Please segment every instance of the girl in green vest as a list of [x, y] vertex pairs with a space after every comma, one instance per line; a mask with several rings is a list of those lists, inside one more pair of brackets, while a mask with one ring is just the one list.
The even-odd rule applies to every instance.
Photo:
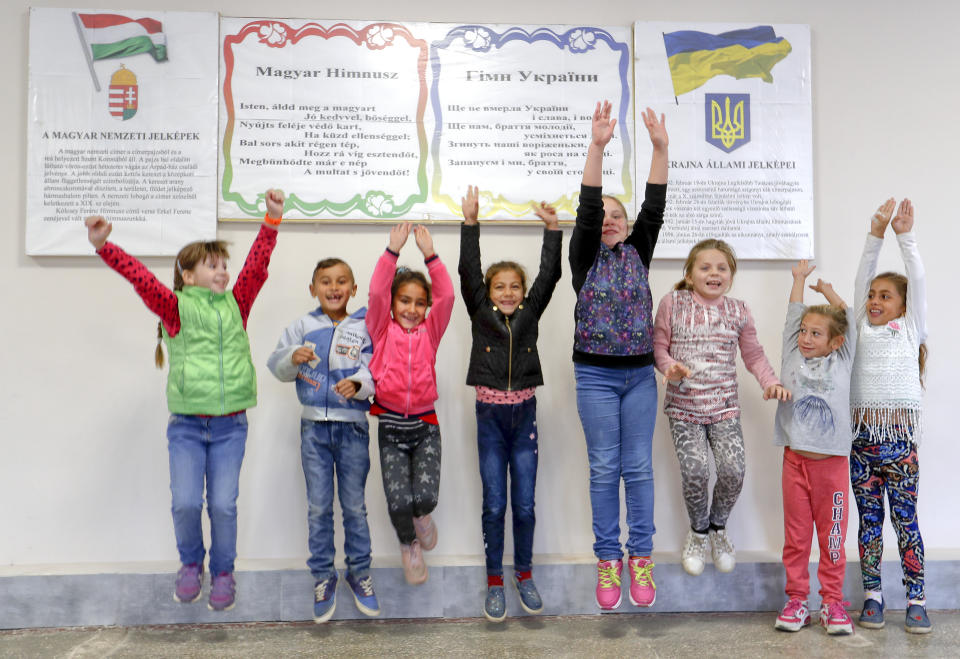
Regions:
[[227, 290], [229, 275], [225, 262], [229, 255], [224, 241], [201, 241], [188, 244], [179, 252], [174, 268], [174, 286], [172, 292], [137, 259], [107, 240], [113, 226], [101, 216], [87, 217], [88, 238], [102, 259], [132, 284], [147, 306], [159, 316], [156, 364], [162, 368], [163, 356], [159, 341], [165, 341], [169, 353], [168, 406], [171, 415], [167, 429], [175, 535], [182, 565], [177, 575], [174, 599], [179, 602], [193, 602], [200, 598], [205, 554], [201, 524], [205, 485], [211, 532], [209, 570], [212, 577], [208, 608], [219, 611], [232, 609], [235, 602], [234, 562], [236, 555], [238, 481], [247, 435], [246, 409], [256, 405], [256, 378], [246, 331], [247, 320], [253, 302], [267, 278], [270, 256], [275, 246], [284, 204], [284, 195], [278, 190], [266, 191], [267, 214], [232, 290]]

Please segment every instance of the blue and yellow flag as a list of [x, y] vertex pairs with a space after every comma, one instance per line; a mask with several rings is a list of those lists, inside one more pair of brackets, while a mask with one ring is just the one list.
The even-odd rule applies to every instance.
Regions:
[[698, 88], [710, 79], [718, 75], [730, 75], [737, 79], [758, 77], [767, 82], [773, 82], [771, 69], [792, 51], [789, 41], [777, 36], [771, 26], [758, 26], [752, 28], [725, 32], [717, 35], [695, 31], [680, 31], [663, 34], [675, 95], [680, 95]]

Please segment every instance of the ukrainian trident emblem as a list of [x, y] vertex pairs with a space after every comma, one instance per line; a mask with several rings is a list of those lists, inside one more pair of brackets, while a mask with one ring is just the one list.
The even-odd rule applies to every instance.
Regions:
[[138, 107], [138, 90], [137, 79], [133, 72], [122, 66], [111, 77], [108, 93], [108, 108], [112, 117], [126, 121], [136, 114]]
[[705, 107], [706, 141], [716, 147], [728, 153], [742, 146], [750, 141], [750, 94], [705, 94]]

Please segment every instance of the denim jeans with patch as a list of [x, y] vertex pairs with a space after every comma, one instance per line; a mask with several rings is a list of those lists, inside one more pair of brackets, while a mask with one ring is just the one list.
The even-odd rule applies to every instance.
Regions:
[[335, 555], [333, 513], [335, 472], [344, 529], [344, 548], [348, 571], [358, 578], [367, 576], [371, 562], [371, 543], [365, 504], [365, 486], [370, 467], [368, 422], [316, 421], [301, 419], [301, 459], [306, 482], [310, 557], [306, 563], [316, 581], [324, 580], [335, 575], [334, 561]]
[[482, 512], [482, 525], [485, 549], [487, 575], [503, 575], [504, 528], [507, 499], [507, 476], [509, 468], [512, 521], [514, 544], [514, 571], [530, 571], [532, 563], [532, 550], [535, 522], [534, 497], [538, 460], [538, 437], [536, 423], [536, 398], [531, 398], [518, 404], [493, 404], [476, 401], [478, 452], [483, 495]]
[[248, 428], [245, 411], [234, 415], [213, 417], [171, 414], [167, 429], [173, 521], [179, 555], [182, 564], [203, 563], [205, 553], [201, 522], [205, 487], [207, 508], [211, 529], [209, 572], [214, 575], [224, 572], [233, 572], [236, 555], [238, 486]]
[[590, 494], [595, 541], [594, 550], [597, 560], [619, 560], [624, 555], [620, 541], [620, 480], [624, 482], [628, 535], [626, 546], [630, 555], [644, 556], [652, 553], [654, 528], [654, 486], [652, 460], [652, 441], [657, 411], [657, 390], [653, 366], [615, 368], [574, 363], [578, 410], [585, 436], [590, 470]]

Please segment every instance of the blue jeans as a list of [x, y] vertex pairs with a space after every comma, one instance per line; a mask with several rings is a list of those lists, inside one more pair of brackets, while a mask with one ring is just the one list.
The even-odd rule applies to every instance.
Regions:
[[335, 575], [334, 562], [335, 555], [333, 513], [334, 491], [334, 470], [336, 470], [337, 487], [343, 519], [346, 562], [349, 572], [357, 578], [367, 576], [371, 561], [371, 543], [365, 504], [365, 485], [370, 466], [368, 425], [365, 419], [362, 423], [331, 421], [316, 421], [301, 419], [301, 459], [306, 482], [310, 558], [306, 561], [313, 577], [319, 582]]
[[514, 571], [530, 571], [532, 564], [532, 550], [535, 522], [534, 497], [538, 460], [538, 449], [536, 419], [536, 398], [515, 404], [492, 404], [476, 402], [478, 452], [483, 494], [482, 523], [488, 575], [503, 575], [504, 523], [507, 500], [507, 470], [509, 465], [514, 545]]
[[205, 555], [201, 522], [205, 483], [207, 507], [211, 528], [209, 572], [214, 575], [224, 572], [233, 572], [236, 555], [237, 520], [237, 502], [240, 471], [245, 449], [248, 426], [245, 411], [231, 416], [207, 417], [174, 414], [170, 416], [167, 429], [173, 521], [179, 555], [182, 564], [202, 563]]
[[652, 537], [655, 531], [653, 518], [654, 502], [654, 487], [652, 461], [652, 440], [656, 417], [657, 391], [653, 366], [617, 368], [603, 367], [574, 363], [578, 410], [586, 440], [590, 470], [590, 493], [595, 540], [594, 551], [598, 560], [619, 560], [623, 555], [620, 539], [620, 479], [624, 482], [628, 536], [626, 546], [630, 555], [649, 555], [653, 548]]

